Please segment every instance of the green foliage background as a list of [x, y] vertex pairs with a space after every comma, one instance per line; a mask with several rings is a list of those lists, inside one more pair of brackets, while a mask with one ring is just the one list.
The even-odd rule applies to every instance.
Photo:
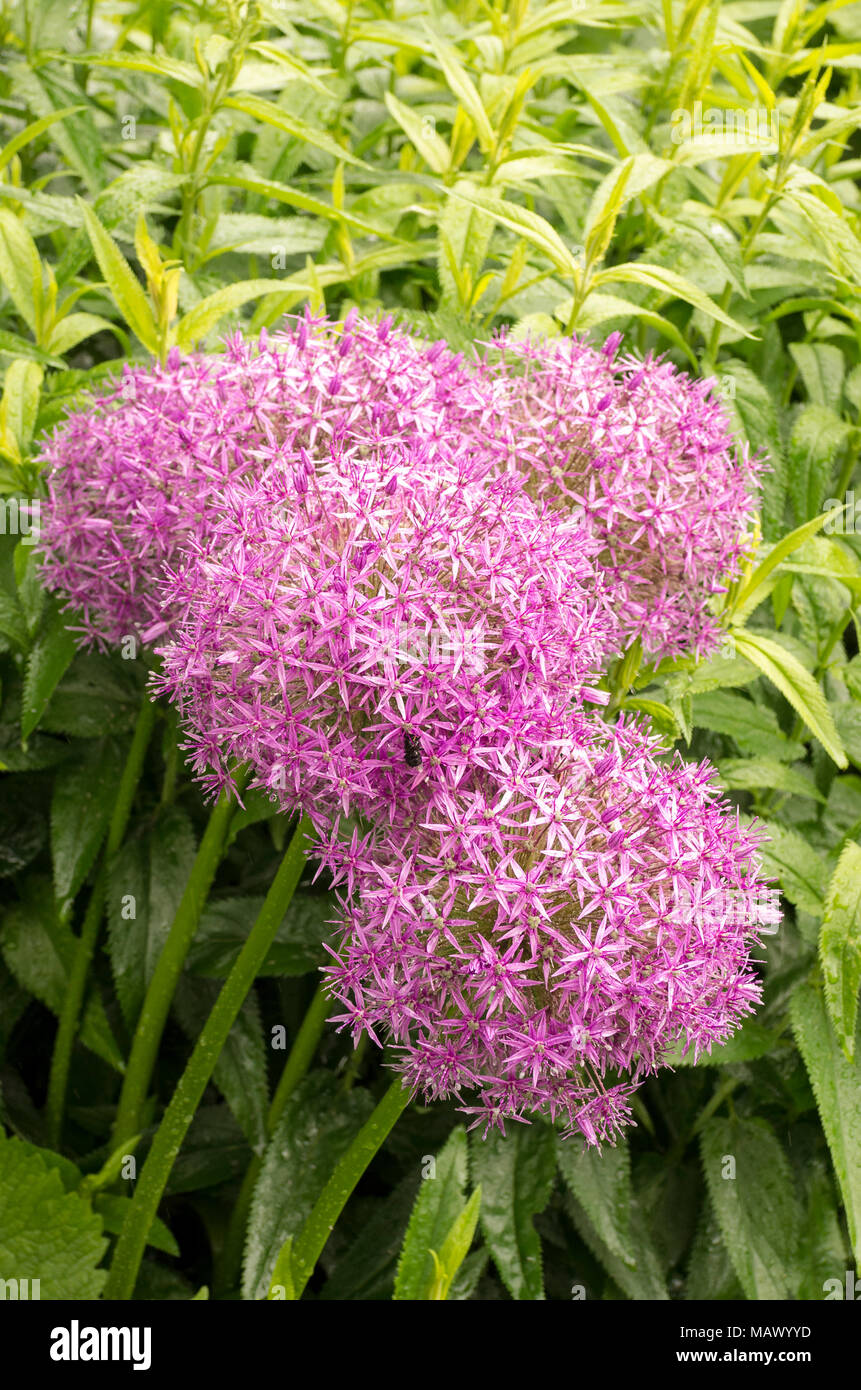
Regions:
[[[616, 672], [623, 705], [641, 710], [690, 757], [710, 757], [743, 813], [763, 816], [774, 834], [767, 858], [783, 892], [784, 922], [765, 950], [765, 1007], [729, 1044], [693, 1065], [688, 1057], [641, 1088], [631, 1140], [597, 1156], [539, 1124], [481, 1143], [451, 1107], [409, 1108], [346, 1209], [306, 1297], [329, 1299], [447, 1298], [818, 1299], [856, 1263], [861, 1245], [861, 1054], [856, 1044], [861, 955], [861, 677], [857, 623], [861, 545], [852, 528], [861, 425], [861, 241], [859, 235], [861, 2], [569, 0], [222, 3], [27, 1], [0, 11], [0, 490], [10, 499], [40, 498], [38, 443], [85, 387], [174, 344], [215, 350], [226, 330], [256, 331], [308, 302], [337, 314], [385, 310], [466, 350], [503, 324], [520, 333], [624, 333], [628, 349], [665, 351], [693, 373], [717, 377], [739, 434], [770, 458], [757, 556], [725, 601], [726, 644], [712, 661]], [[0, 952], [0, 1278], [42, 1277], [42, 1297], [97, 1298], [129, 1200], [108, 1143], [121, 1075], [141, 1000], [190, 871], [207, 812], [183, 769], [171, 713], [162, 707], [123, 843], [102, 850], [146, 675], [144, 660], [76, 653], [55, 604], [40, 588], [29, 537], [0, 535]], [[266, 1297], [284, 1240], [298, 1232], [329, 1172], [387, 1083], [379, 1056], [328, 1031], [272, 1135], [266, 1113], [284, 1054], [270, 1046], [275, 1027], [294, 1037], [313, 993], [330, 897], [303, 884], [232, 1032], [174, 1169], [136, 1289], [137, 1298]], [[279, 862], [286, 828], [254, 795], [235, 820], [160, 1052], [148, 1122], [153, 1128]], [[44, 1110], [51, 1051], [84, 913], [102, 871], [108, 906], [74, 1054], [62, 1143], [56, 1146]], [[256, 1179], [241, 1274], [227, 1237], [240, 1183], [256, 1154]], [[38, 1237], [39, 1269], [22, 1269]]]

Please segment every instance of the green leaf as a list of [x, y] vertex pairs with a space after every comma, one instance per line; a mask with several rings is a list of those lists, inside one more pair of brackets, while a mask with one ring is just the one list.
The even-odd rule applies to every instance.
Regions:
[[470, 1249], [478, 1221], [481, 1203], [481, 1186], [475, 1189], [469, 1200], [454, 1220], [438, 1255], [435, 1249], [430, 1251], [435, 1267], [434, 1276], [425, 1294], [426, 1299], [434, 1301], [445, 1301], [456, 1277]]
[[858, 993], [861, 982], [861, 848], [852, 840], [845, 845], [828, 887], [819, 941], [819, 949], [825, 984], [825, 993], [830, 1016], [838, 1039], [849, 1061], [853, 1059], [858, 1006]]
[[424, 24], [425, 32], [431, 43], [432, 54], [440, 64], [448, 86], [472, 120], [476, 130], [482, 151], [486, 153], [494, 147], [494, 135], [488, 116], [475, 85], [461, 62], [455, 47], [438, 32], [433, 32]]
[[277, 104], [258, 96], [245, 92], [225, 98], [222, 103], [224, 107], [239, 111], [288, 134], [300, 141], [351, 165], [365, 169], [370, 167], [324, 131], [311, 126], [303, 120]]
[[547, 220], [530, 210], [512, 202], [497, 198], [477, 188], [467, 193], [463, 183], [450, 190], [450, 197], [458, 198], [490, 215], [496, 222], [521, 236], [544, 253], [562, 274], [575, 278], [581, 274], [576, 258], [566, 246], [561, 237]]
[[763, 634], [746, 629], [733, 630], [733, 638], [738, 652], [758, 667], [786, 698], [821, 743], [834, 762], [841, 768], [846, 768], [848, 763], [836, 726], [822, 691], [813, 678], [787, 649]]
[[850, 425], [825, 406], [814, 404], [802, 410], [794, 422], [789, 443], [789, 491], [796, 518], [800, 523], [822, 512], [822, 507], [835, 506], [831, 499], [826, 499], [835, 458], [839, 449], [844, 445], [850, 433]]
[[701, 1132], [702, 1160], [709, 1194], [728, 1253], [747, 1297], [753, 1300], [789, 1300], [795, 1297], [800, 1272], [797, 1268], [801, 1222], [801, 1214], [789, 1165], [782, 1147], [765, 1120], [736, 1118], [732, 1120], [714, 1119], [707, 1121]]
[[710, 317], [745, 337], [756, 336], [726, 314], [713, 300], [690, 281], [669, 268], [638, 261], [627, 264], [609, 267], [597, 273], [592, 281], [594, 286], [617, 282], [639, 284], [658, 291], [666, 296], [683, 300]]
[[0, 169], [4, 168], [21, 148], [50, 128], [54, 123], [85, 109], [83, 105], [66, 107], [43, 116], [32, 122], [6, 143], [0, 151]]
[[87, 1202], [75, 1193], [65, 1193], [59, 1172], [48, 1167], [40, 1155], [15, 1137], [6, 1137], [0, 1129], [0, 1280], [39, 1280], [41, 1300], [97, 1300], [108, 1273], [98, 1267], [108, 1244], [102, 1234], [102, 1222]]
[[398, 1301], [423, 1299], [435, 1272], [430, 1250], [440, 1250], [446, 1234], [462, 1208], [467, 1181], [467, 1142], [465, 1130], [458, 1125], [437, 1157], [431, 1175], [424, 1177], [411, 1213], [399, 1259], [393, 1299]]
[[630, 1238], [636, 1264], [631, 1265], [617, 1255], [598, 1233], [586, 1209], [570, 1190], [566, 1195], [566, 1208], [580, 1237], [605, 1268], [613, 1281], [630, 1299], [640, 1301], [666, 1301], [669, 1297], [664, 1280], [660, 1258], [650, 1233], [644, 1213], [636, 1197], [632, 1199], [630, 1214]]
[[789, 1003], [793, 1030], [811, 1082], [844, 1204], [847, 1223], [856, 1260], [861, 1262], [861, 1050], [857, 1036], [853, 1062], [848, 1061], [830, 1024], [825, 1000], [821, 992], [806, 982], [795, 989]]
[[[221, 318], [253, 299], [284, 290], [285, 284], [283, 279], [272, 278], [241, 281], [226, 286], [203, 299], [183, 316], [175, 331], [176, 343], [182, 350], [190, 350], [212, 330]], [[294, 284], [293, 289], [301, 288], [303, 293], [311, 293], [311, 284], [300, 287]]]
[[633, 1269], [637, 1268], [637, 1254], [631, 1228], [631, 1212], [632, 1198], [630, 1153], [626, 1141], [599, 1151], [576, 1140], [557, 1138], [556, 1153], [559, 1170], [566, 1184], [585, 1212], [602, 1247], [613, 1257]]
[[188, 882], [195, 856], [195, 839], [188, 816], [176, 806], [161, 811], [147, 835], [127, 840], [111, 865], [107, 904], [108, 940], [117, 996], [128, 1025], [133, 1026], [137, 1020], [147, 988]]
[[732, 738], [742, 753], [763, 756], [783, 762], [792, 762], [804, 756], [805, 749], [802, 743], [787, 738], [780, 728], [775, 712], [768, 706], [758, 705], [746, 696], [728, 691], [719, 690], [696, 695], [694, 699], [694, 723], [696, 727], [706, 729]]
[[37, 417], [40, 394], [44, 373], [41, 365], [33, 361], [18, 360], [11, 363], [4, 376], [2, 401], [0, 401], [0, 444], [7, 430], [11, 434], [21, 455], [25, 454], [31, 442]]
[[448, 171], [450, 164], [450, 152], [448, 147], [434, 129], [427, 127], [423, 118], [399, 101], [391, 91], [385, 91], [384, 98], [387, 108], [431, 170], [438, 175], [443, 175]]
[[811, 779], [806, 778], [802, 773], [772, 758], [764, 757], [718, 760], [717, 767], [722, 784], [729, 790], [746, 790], [753, 791], [764, 788], [782, 791], [823, 802], [824, 798]]
[[778, 566], [813, 537], [828, 523], [836, 520], [844, 510], [842, 504], [804, 523], [782, 538], [777, 544], [769, 547], [768, 554], [752, 571], [749, 577], [736, 595], [732, 612], [739, 623], [757, 606], [757, 594]]
[[[299, 890], [294, 896], [260, 972], [261, 976], [290, 976], [307, 974], [325, 962], [326, 954], [322, 942], [327, 936], [336, 913], [334, 895]], [[222, 979], [226, 978], [246, 940], [248, 932], [263, 904], [263, 897], [247, 898], [242, 897], [210, 902], [204, 913], [188, 958], [188, 968], [198, 974]]]
[[484, 1192], [480, 1218], [482, 1232], [502, 1281], [514, 1300], [536, 1301], [544, 1299], [541, 1242], [533, 1223], [533, 1216], [543, 1211], [550, 1197], [555, 1169], [555, 1133], [542, 1121], [513, 1127], [506, 1137], [492, 1130], [485, 1140], [474, 1139], [469, 1150], [474, 1180]]
[[822, 914], [828, 874], [825, 863], [801, 835], [772, 821], [764, 821], [763, 824], [770, 838], [759, 848], [766, 874], [778, 876], [783, 893], [791, 902], [804, 911], [818, 916]]
[[41, 312], [42, 282], [41, 260], [35, 243], [21, 220], [5, 208], [0, 210], [0, 276], [19, 315], [37, 339]]
[[253, 1300], [267, 1298], [277, 1257], [286, 1239], [298, 1233], [336, 1165], [374, 1108], [369, 1093], [355, 1088], [345, 1094], [330, 1073], [316, 1072], [306, 1077], [291, 1095], [268, 1146], [254, 1194], [246, 1244], [241, 1297]]
[[763, 533], [772, 540], [782, 533], [787, 484], [786, 467], [776, 409], [766, 387], [746, 363], [736, 357], [719, 362], [720, 378], [734, 383], [734, 396], [725, 398], [723, 403], [732, 423], [743, 439], [747, 439], [753, 453], [764, 455], [769, 467], [762, 480]]
[[51, 808], [51, 837], [55, 895], [61, 915], [80, 889], [95, 860], [110, 820], [122, 766], [118, 745], [107, 739], [95, 747], [83, 750], [83, 756], [66, 763], [55, 775]]
[[158, 331], [150, 304], [142, 287], [116, 243], [101, 223], [93, 209], [81, 200], [80, 207], [96, 259], [118, 309], [134, 334], [148, 351], [157, 353], [159, 345]]
[[57, 603], [52, 600], [48, 606], [38, 635], [28, 658], [22, 700], [21, 721], [22, 739], [26, 741], [36, 728], [61, 678], [69, 666], [75, 654], [74, 638], [66, 627], [67, 617], [61, 612]]
[[85, 339], [103, 331], [117, 332], [116, 325], [101, 316], [83, 312], [70, 314], [59, 321], [53, 329], [48, 340], [48, 349], [59, 356], [64, 356]]
[[[266, 1115], [268, 1107], [267, 1061], [257, 997], [253, 992], [245, 1000], [216, 1062], [212, 1077], [254, 1150], [262, 1153], [267, 1139]], [[181, 979], [173, 1001], [174, 1012], [189, 1039], [196, 1041], [220, 992], [217, 982], [186, 976]]]
[[[61, 1011], [76, 950], [77, 940], [69, 926], [57, 917], [49, 884], [32, 876], [28, 881], [25, 901], [6, 912], [3, 923], [0, 947], [7, 965], [19, 982], [58, 1017]], [[116, 1071], [122, 1071], [124, 1064], [97, 991], [92, 987], [84, 1008], [80, 1032], [80, 1041]]]
[[821, 343], [789, 343], [789, 350], [801, 374], [810, 401], [833, 412], [839, 412], [841, 404], [845, 366], [843, 354], [835, 345]]

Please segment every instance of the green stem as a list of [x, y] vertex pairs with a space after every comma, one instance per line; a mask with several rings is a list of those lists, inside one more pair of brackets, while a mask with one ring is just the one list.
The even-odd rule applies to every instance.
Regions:
[[105, 1299], [131, 1299], [147, 1237], [174, 1163], [233, 1024], [265, 960], [298, 883], [305, 861], [306, 846], [311, 832], [310, 824], [302, 819], [292, 837], [264, 903], [239, 956], [221, 990], [161, 1122], [143, 1168], [116, 1247], [104, 1294]]
[[299, 1299], [340, 1215], [362, 1176], [411, 1099], [411, 1092], [404, 1088], [398, 1076], [391, 1085], [334, 1170], [292, 1247], [293, 1298]]
[[112, 1139], [114, 1149], [140, 1131], [142, 1115], [159, 1045], [175, 991], [223, 852], [230, 823], [235, 811], [235, 802], [226, 792], [222, 792], [211, 815], [199, 847], [184, 893], [150, 981], [138, 1021], [120, 1095]]
[[136, 789], [140, 778], [144, 759], [156, 719], [157, 707], [145, 693], [138, 716], [116, 797], [100, 866], [90, 897], [65, 993], [52, 1057], [46, 1105], [48, 1131], [51, 1147], [59, 1148], [72, 1051], [86, 987], [87, 978], [101, 923], [107, 891], [109, 865], [124, 838]]
[[[292, 1092], [308, 1070], [324, 1027], [331, 1001], [321, 984], [316, 991], [293, 1043], [269, 1109], [266, 1127], [267, 1135], [271, 1137]], [[228, 1226], [215, 1283], [217, 1291], [224, 1292], [231, 1288], [238, 1275], [252, 1197], [262, 1166], [263, 1154], [254, 1154], [247, 1168]]]

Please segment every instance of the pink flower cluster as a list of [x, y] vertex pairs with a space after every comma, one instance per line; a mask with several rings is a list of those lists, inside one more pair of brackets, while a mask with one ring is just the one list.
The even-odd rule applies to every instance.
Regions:
[[257, 785], [273, 791], [285, 811], [304, 810], [323, 829], [339, 813], [391, 817], [404, 800], [422, 796], [446, 771], [456, 778], [500, 746], [542, 746], [574, 706], [608, 699], [595, 682], [613, 622], [593, 560], [595, 544], [578, 521], [536, 506], [513, 476], [480, 484], [471, 479], [468, 463], [449, 477], [423, 465], [410, 451], [389, 447], [379, 459], [362, 450], [312, 462], [302, 448], [292, 469], [272, 468], [256, 481], [237, 481], [227, 488], [192, 569], [194, 587], [182, 595], [185, 615], [174, 642], [161, 649], [164, 670], [159, 685], [179, 706], [195, 769], [212, 791], [230, 784], [231, 764], [247, 764]]
[[733, 578], [748, 547], [761, 464], [736, 445], [722, 406], [709, 381], [694, 381], [665, 360], [616, 356], [621, 335], [615, 334], [600, 351], [571, 337], [548, 344], [512, 341], [501, 335], [487, 367], [507, 389], [496, 391], [494, 422], [482, 421], [483, 436], [492, 431], [496, 467], [516, 469], [526, 477], [531, 492], [556, 506], [581, 511], [601, 542], [601, 566], [611, 581], [625, 644], [640, 638], [645, 655], [654, 660], [713, 650], [719, 639], [719, 627], [708, 603]]
[[574, 342], [550, 350], [504, 343], [497, 360], [470, 364], [438, 345], [351, 314], [342, 325], [307, 316], [253, 345], [234, 337], [221, 358], [169, 359], [165, 370], [127, 371], [122, 387], [65, 423], [46, 448], [52, 514], [44, 537], [46, 581], [66, 594], [85, 639], [108, 643], [132, 633], [164, 642], [157, 687], [178, 704], [192, 766], [210, 792], [229, 785], [240, 762], [285, 811], [310, 814], [319, 836], [318, 858], [341, 888], [342, 919], [329, 978], [343, 1026], [394, 1040], [405, 1076], [429, 1098], [456, 1095], [485, 1124], [546, 1113], [595, 1142], [619, 1132], [631, 1090], [681, 1042], [700, 1049], [726, 1037], [759, 995], [750, 962], [760, 881], [755, 839], [717, 797], [707, 768], [669, 762], [640, 726], [600, 719], [602, 671], [635, 636], [653, 654], [706, 648], [717, 632], [706, 602], [738, 560], [750, 517], [753, 467], [733, 457], [725, 422], [710, 394], [660, 362], [615, 364], [616, 343], [601, 353]]
[[717, 797], [710, 766], [661, 761], [641, 730], [622, 724], [562, 733], [537, 753], [506, 753], [413, 807], [397, 827], [327, 842], [322, 859], [344, 885], [344, 928], [328, 975], [345, 1008], [339, 1021], [355, 1033], [388, 1034], [401, 1053], [404, 1073], [429, 1098], [475, 1092], [475, 1123], [498, 1124], [542, 1111], [593, 1141], [610, 1137], [628, 1120], [627, 1096], [675, 1045], [686, 1042], [698, 1051], [725, 1037], [752, 1008], [761, 991], [748, 957], [757, 932], [757, 836], [742, 830]]

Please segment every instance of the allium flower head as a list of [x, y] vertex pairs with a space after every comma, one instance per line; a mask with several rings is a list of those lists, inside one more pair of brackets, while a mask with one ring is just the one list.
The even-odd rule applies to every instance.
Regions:
[[[285, 331], [250, 342], [235, 334], [219, 357], [183, 357], [173, 349], [164, 368], [125, 368], [122, 380], [65, 421], [43, 448], [49, 496], [42, 546], [44, 581], [64, 594], [80, 615], [76, 627], [83, 640], [105, 646], [131, 634], [149, 641], [169, 628], [180, 608], [160, 583], [166, 563], [179, 572], [182, 553], [191, 542], [205, 546], [217, 517], [223, 490], [238, 476], [258, 477], [274, 459], [284, 466], [329, 458], [333, 450], [385, 449], [420, 443], [429, 466], [444, 470], [450, 455], [482, 451], [480, 419], [487, 407], [484, 381], [442, 343], [430, 344], [394, 328], [390, 320], [374, 323], [351, 314], [340, 324], [306, 314]], [[474, 422], [473, 445], [464, 442], [467, 417]]]
[[440, 476], [421, 449], [386, 450], [381, 458], [333, 455], [327, 468], [308, 460], [293, 470], [273, 469], [257, 483], [235, 482], [224, 494], [211, 541], [196, 559], [193, 588], [183, 593], [185, 616], [164, 650], [161, 685], [178, 704], [194, 765], [212, 791], [229, 782], [231, 759], [251, 765], [255, 784], [270, 788], [286, 810], [301, 806], [326, 825], [333, 809], [385, 812], [447, 767], [456, 780], [491, 747], [543, 741], [573, 702], [607, 699], [592, 689], [613, 622], [591, 558], [595, 545], [576, 519], [538, 508], [513, 476], [476, 484], [467, 463], [455, 477]]
[[720, 631], [708, 603], [735, 573], [748, 544], [759, 468], [734, 441], [726, 414], [709, 381], [695, 381], [667, 361], [616, 356], [620, 335], [613, 335], [600, 351], [572, 337], [545, 344], [499, 339], [486, 369], [508, 384], [508, 393], [497, 413], [494, 434], [499, 453], [497, 467], [515, 467], [526, 476], [532, 492], [556, 505], [584, 511], [602, 544], [601, 560], [611, 582], [626, 643], [639, 637], [647, 655], [656, 659], [693, 652], [703, 655], [716, 645]]
[[711, 767], [657, 760], [656, 748], [636, 726], [620, 725], [599, 735], [558, 738], [542, 752], [501, 756], [493, 767], [436, 787], [429, 801], [397, 824], [345, 842], [334, 833], [320, 850], [322, 860], [343, 885], [344, 929], [328, 979], [343, 1008], [341, 1025], [394, 1043], [406, 1078], [429, 1099], [456, 1096], [485, 1126], [545, 1113], [593, 1142], [612, 1137], [627, 1120], [626, 1097], [680, 1043], [700, 1050], [724, 1039], [760, 997], [749, 955], [757, 937], [761, 891], [756, 833], [742, 828], [713, 785]]

